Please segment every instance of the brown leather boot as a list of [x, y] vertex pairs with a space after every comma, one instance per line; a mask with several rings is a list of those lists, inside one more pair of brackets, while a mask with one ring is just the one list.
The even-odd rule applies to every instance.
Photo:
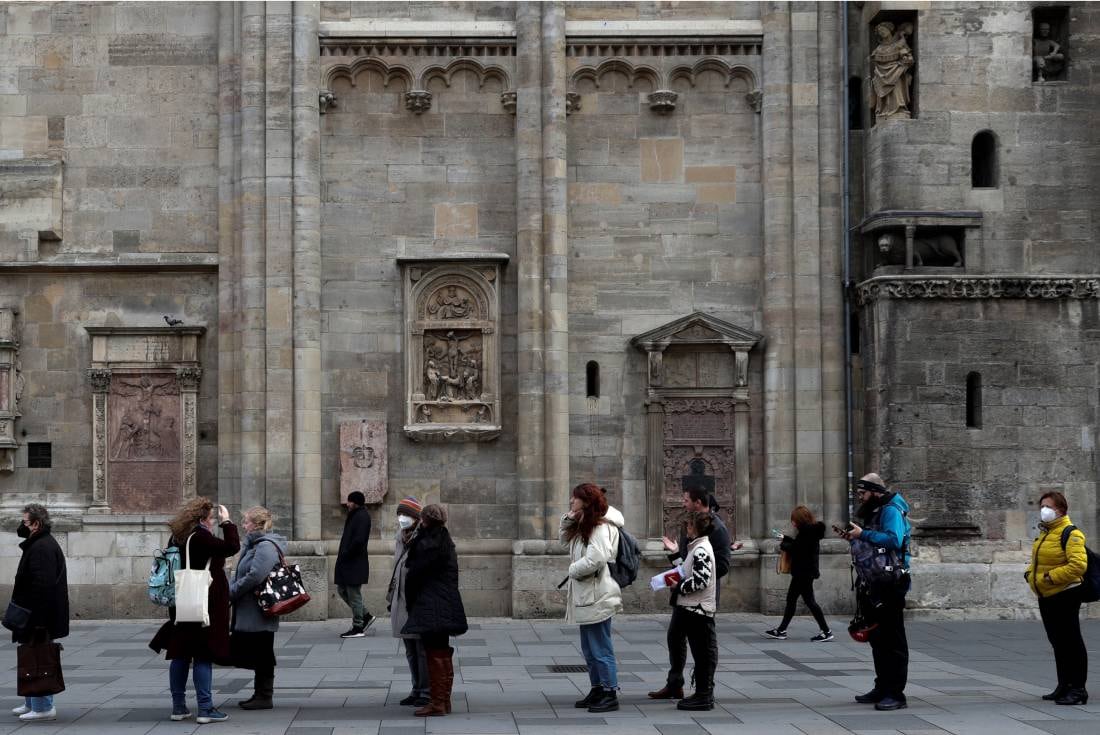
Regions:
[[445, 649], [446, 656], [443, 660], [445, 678], [443, 695], [444, 693], [445, 710], [447, 714], [451, 714], [452, 706], [451, 698], [454, 678], [453, 657], [454, 649], [452, 647]]
[[679, 700], [684, 698], [684, 692], [683, 687], [673, 687], [667, 684], [659, 690], [649, 692], [648, 697], [652, 699], [675, 699]]
[[426, 654], [429, 679], [430, 700], [428, 704], [416, 710], [413, 715], [420, 717], [435, 716], [443, 716], [448, 712], [447, 701], [449, 694], [446, 682], [446, 664], [449, 659], [448, 649], [427, 649]]

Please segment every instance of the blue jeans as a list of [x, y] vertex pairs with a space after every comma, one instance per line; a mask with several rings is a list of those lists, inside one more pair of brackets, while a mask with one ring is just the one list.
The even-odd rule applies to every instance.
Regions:
[[25, 697], [25, 704], [32, 712], [47, 712], [53, 708], [53, 694], [40, 697]]
[[170, 685], [173, 707], [186, 707], [186, 690], [188, 670], [193, 667], [193, 680], [199, 712], [204, 713], [213, 710], [212, 689], [212, 680], [213, 666], [212, 662], [195, 660], [192, 663], [185, 659], [173, 659], [170, 663], [169, 671]]
[[618, 689], [617, 676], [617, 666], [611, 636], [611, 618], [599, 623], [580, 625], [581, 649], [587, 664], [592, 687], [601, 687], [608, 691], [614, 691]]

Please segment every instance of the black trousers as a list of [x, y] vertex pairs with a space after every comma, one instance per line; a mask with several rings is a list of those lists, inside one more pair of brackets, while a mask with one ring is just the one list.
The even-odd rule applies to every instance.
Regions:
[[875, 689], [881, 694], [904, 700], [904, 689], [907, 683], [909, 652], [904, 623], [904, 591], [887, 597], [881, 605], [873, 610], [872, 618], [879, 625], [870, 633], [869, 642], [871, 646], [876, 676]]
[[714, 618], [691, 612], [680, 606], [674, 607], [667, 634], [667, 641], [669, 650], [670, 668], [667, 680], [668, 686], [672, 688], [680, 688], [684, 686], [684, 671], [689, 645], [695, 666], [695, 691], [700, 694], [712, 695], [718, 655]]
[[782, 621], [778, 629], [785, 632], [796, 611], [797, 601], [801, 597], [817, 623], [821, 631], [825, 632], [829, 630], [828, 624], [820, 607], [816, 602], [813, 589], [814, 578], [807, 576], [798, 576], [792, 575], [786, 599], [786, 605]]
[[1087, 680], [1087, 651], [1081, 634], [1079, 616], [1081, 601], [1079, 588], [1071, 588], [1050, 597], [1039, 599], [1039, 609], [1046, 634], [1054, 652], [1058, 680], [1058, 684], [1076, 688], [1084, 688]]
[[449, 649], [449, 635], [441, 633], [426, 633], [421, 635], [421, 640], [425, 649], [428, 650]]

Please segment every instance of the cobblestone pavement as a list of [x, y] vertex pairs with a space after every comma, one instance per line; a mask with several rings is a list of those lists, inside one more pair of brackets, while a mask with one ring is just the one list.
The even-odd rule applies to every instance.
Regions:
[[[213, 732], [301, 735], [415, 735], [419, 733], [553, 735], [576, 731], [631, 735], [701, 735], [723, 733], [774, 735], [832, 735], [836, 733], [998, 735], [1095, 735], [1100, 732], [1100, 701], [1083, 707], [1061, 707], [1039, 700], [1054, 684], [1052, 658], [1039, 622], [912, 622], [908, 626], [912, 651], [908, 710], [883, 714], [851, 700], [872, 685], [870, 648], [839, 635], [834, 643], [809, 643], [816, 629], [808, 619], [796, 619], [787, 642], [763, 638], [759, 632], [775, 625], [776, 619], [758, 615], [720, 615], [717, 708], [709, 713], [678, 712], [672, 703], [652, 703], [645, 695], [664, 681], [666, 616], [622, 616], [614, 622], [614, 643], [620, 666], [621, 711], [596, 717], [571, 705], [589, 687], [586, 673], [551, 673], [551, 665], [582, 664], [576, 628], [553, 621], [475, 620], [457, 645], [454, 713], [449, 717], [420, 719], [396, 703], [409, 692], [403, 652], [389, 634], [388, 621], [380, 620], [366, 639], [338, 639], [347, 622], [284, 624], [277, 641], [276, 710], [244, 713], [234, 703], [251, 693], [250, 671], [216, 669], [215, 700], [232, 718], [224, 724], [170, 723], [166, 663], [145, 646], [158, 625], [155, 621], [77, 622], [65, 643], [66, 692], [57, 697], [58, 721], [49, 723], [0, 722], [0, 733], [189, 733], [206, 728]], [[16, 706], [14, 646], [3, 644], [5, 707]], [[1086, 640], [1100, 638], [1100, 621], [1085, 622]], [[836, 630], [845, 630], [845, 621], [833, 619]]]

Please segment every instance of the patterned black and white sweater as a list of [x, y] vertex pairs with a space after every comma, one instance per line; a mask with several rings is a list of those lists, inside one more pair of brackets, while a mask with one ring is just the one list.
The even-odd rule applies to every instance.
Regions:
[[714, 550], [709, 540], [705, 535], [691, 541], [688, 547], [685, 561], [681, 567], [684, 578], [678, 586], [678, 595], [675, 604], [695, 613], [710, 617], [716, 613], [716, 579]]

